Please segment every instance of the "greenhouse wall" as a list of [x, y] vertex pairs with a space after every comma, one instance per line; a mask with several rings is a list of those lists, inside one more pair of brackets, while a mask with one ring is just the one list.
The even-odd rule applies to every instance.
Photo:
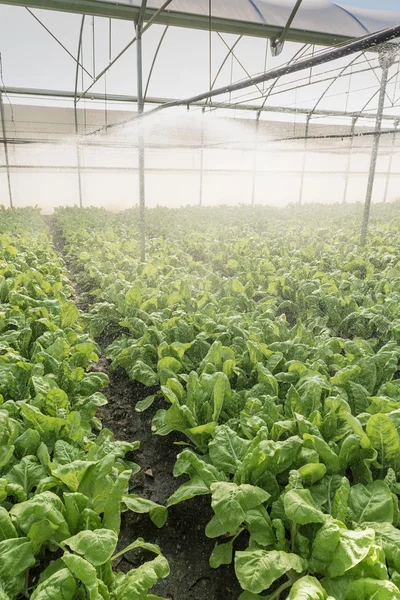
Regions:
[[[317, 202], [331, 203], [339, 201], [357, 202], [364, 200], [370, 162], [372, 135], [350, 137], [351, 125], [315, 118], [310, 124], [308, 132], [309, 139], [305, 139], [305, 124], [303, 115], [275, 115], [275, 119], [260, 118], [257, 132], [256, 120], [252, 114], [248, 119], [232, 112], [232, 118], [217, 118], [211, 113], [194, 112], [162, 116], [145, 123], [146, 206], [162, 205], [176, 207], [184, 205], [248, 204], [252, 203], [281, 206], [294, 202]], [[15, 206], [38, 205], [48, 212], [58, 205], [73, 205], [79, 203], [78, 173], [81, 179], [83, 204], [101, 206], [116, 210], [138, 204], [138, 170], [137, 129], [135, 123], [91, 135], [93, 131], [106, 125], [133, 117], [132, 110], [104, 110], [92, 107], [78, 110], [79, 138], [75, 136], [74, 110], [72, 106], [47, 106], [5, 103], [6, 129], [13, 200]], [[373, 197], [373, 201], [393, 200], [397, 197], [400, 172], [399, 141], [390, 134], [382, 136]], [[2, 143], [0, 149], [0, 203], [6, 205], [9, 201], [4, 150]], [[361, 134], [370, 130], [367, 125], [360, 124], [355, 133]]]

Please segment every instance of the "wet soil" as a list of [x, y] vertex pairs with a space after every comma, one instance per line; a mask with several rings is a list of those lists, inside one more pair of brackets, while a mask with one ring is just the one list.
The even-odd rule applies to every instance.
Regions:
[[[119, 545], [120, 550], [141, 536], [147, 541], [158, 544], [169, 562], [171, 571], [169, 577], [160, 581], [151, 591], [170, 600], [236, 600], [242, 591], [236, 579], [233, 566], [223, 566], [216, 570], [209, 567], [209, 557], [216, 542], [205, 537], [204, 530], [212, 515], [209, 496], [202, 496], [170, 508], [167, 523], [159, 530], [146, 515], [137, 515], [128, 511], [123, 513]], [[130, 491], [164, 505], [170, 496], [185, 479], [175, 479], [172, 472], [176, 457], [182, 447], [173, 443], [183, 438], [172, 435], [166, 437], [154, 436], [151, 431], [151, 420], [163, 401], [158, 399], [144, 414], [135, 411], [135, 404], [158, 389], [147, 388], [140, 384], [130, 381], [123, 370], [110, 371], [109, 362], [105, 357], [104, 349], [112, 340], [107, 335], [98, 341], [103, 353], [99, 362], [94, 368], [108, 374], [111, 383], [104, 392], [109, 402], [96, 413], [104, 426], [112, 431], [117, 439], [128, 441], [140, 441], [140, 448], [128, 457], [141, 466], [141, 470], [131, 480]], [[127, 552], [116, 566], [118, 570], [126, 571], [143, 562], [143, 553]], [[63, 240], [53, 221], [49, 220], [56, 250], [65, 258]], [[76, 295], [74, 299], [82, 312], [90, 307], [86, 297], [82, 300], [79, 288], [75, 285]], [[67, 261], [72, 283], [74, 279], [73, 265]]]
[[[128, 512], [123, 513], [119, 547], [125, 547], [138, 537], [143, 537], [147, 541], [158, 544], [170, 565], [171, 573], [168, 578], [159, 582], [153, 592], [172, 600], [236, 600], [241, 592], [232, 567], [221, 567], [217, 570], [211, 569], [208, 560], [216, 541], [206, 538], [204, 530], [212, 515], [210, 504], [210, 497], [199, 497], [170, 508], [167, 523], [162, 529], [158, 529], [147, 517]], [[172, 474], [176, 456], [182, 447], [173, 443], [180, 438], [154, 436], [151, 432], [151, 420], [160, 404], [156, 402], [145, 413], [136, 413], [135, 403], [150, 394], [153, 390], [129, 381], [122, 371], [111, 373], [105, 369], [110, 377], [110, 386], [104, 391], [110, 403], [97, 413], [104, 426], [112, 430], [117, 438], [129, 441], [139, 440], [141, 444], [139, 450], [135, 452], [133, 458], [141, 467], [141, 471], [132, 478], [130, 492], [165, 505], [169, 497], [185, 479], [175, 479]], [[117, 568], [126, 570], [139, 563], [142, 557], [134, 553], [127, 553]]]

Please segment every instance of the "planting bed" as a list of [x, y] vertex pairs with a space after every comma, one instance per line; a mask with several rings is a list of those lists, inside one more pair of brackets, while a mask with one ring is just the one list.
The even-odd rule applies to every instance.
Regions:
[[[358, 242], [361, 206], [268, 208], [162, 209], [147, 211], [147, 258], [140, 263], [136, 209], [117, 215], [96, 209], [59, 209], [48, 222], [58, 254], [52, 250], [47, 227], [37, 211], [5, 211], [0, 230], [0, 316], [0, 368], [6, 373], [24, 361], [26, 374], [18, 387], [10, 375], [1, 381], [0, 421], [5, 432], [0, 450], [0, 490], [4, 487], [0, 518], [4, 520], [0, 552], [10, 562], [14, 543], [23, 545], [27, 561], [20, 559], [15, 580], [0, 569], [0, 599], [16, 598], [23, 594], [35, 600], [88, 598], [98, 600], [219, 600], [223, 598], [246, 600], [335, 600], [400, 599], [399, 525], [400, 425], [400, 206], [374, 206], [368, 245], [362, 249]], [[21, 461], [33, 484], [21, 483]], [[94, 382], [82, 387], [82, 377]]]

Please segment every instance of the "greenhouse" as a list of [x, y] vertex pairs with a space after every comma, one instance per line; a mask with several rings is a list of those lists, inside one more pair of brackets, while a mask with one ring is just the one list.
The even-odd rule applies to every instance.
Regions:
[[394, 0], [137, 0], [0, 0], [0, 600], [400, 600], [400, 5]]

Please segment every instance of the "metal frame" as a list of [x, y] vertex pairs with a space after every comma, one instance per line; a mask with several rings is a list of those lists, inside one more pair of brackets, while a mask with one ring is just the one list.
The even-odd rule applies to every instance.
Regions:
[[382, 71], [382, 76], [380, 85], [378, 106], [373, 143], [368, 181], [360, 239], [361, 247], [365, 246], [368, 228], [372, 196], [380, 141], [382, 126], [382, 118], [387, 87], [389, 70], [394, 61], [397, 49], [387, 50], [382, 51], [379, 58]]
[[303, 199], [304, 184], [305, 176], [305, 172], [307, 152], [307, 145], [309, 134], [310, 121], [312, 117], [312, 113], [307, 115], [306, 120], [304, 144], [301, 176], [299, 196], [299, 203], [301, 206]]
[[[138, 126], [139, 130], [138, 137], [138, 157], [139, 179], [139, 196], [140, 218], [140, 248], [141, 262], [145, 261], [146, 244], [145, 225], [145, 150], [144, 141], [143, 124], [140, 119]], [[142, 48], [143, 21], [147, 3], [147, 0], [142, 0], [141, 8], [136, 25], [137, 53], [137, 74], [138, 114], [142, 115], [144, 110], [143, 81]]]
[[78, 120], [77, 101], [77, 97], [78, 77], [79, 73], [80, 59], [82, 47], [82, 39], [85, 20], [85, 15], [83, 15], [81, 21], [80, 32], [79, 36], [77, 57], [76, 66], [75, 82], [74, 97], [74, 112], [75, 134], [76, 138], [77, 160], [77, 167], [79, 202], [81, 209], [83, 205], [82, 189], [81, 170], [81, 159], [79, 141], [79, 127]]
[[[76, 62], [75, 92], [58, 92], [53, 90], [6, 89], [0, 87], [0, 105], [10, 203], [12, 207], [12, 195], [6, 130], [2, 93], [13, 94], [21, 93], [64, 98], [73, 98], [75, 127], [77, 146], [77, 169], [80, 206], [83, 206], [78, 114], [77, 103], [86, 96], [93, 86], [136, 41], [137, 47], [137, 97], [96, 94], [89, 95], [95, 100], [133, 102], [137, 104], [139, 116], [175, 106], [211, 107], [211, 99], [220, 94], [230, 93], [255, 86], [260, 94], [262, 104], [237, 101], [223, 102], [212, 102], [212, 109], [226, 108], [256, 112], [256, 137], [253, 164], [251, 202], [255, 203], [256, 156], [258, 145], [259, 120], [261, 112], [270, 112], [306, 115], [306, 129], [299, 201], [301, 204], [304, 184], [306, 151], [309, 137], [309, 126], [312, 116], [336, 116], [352, 118], [352, 123], [344, 195], [346, 199], [355, 126], [358, 119], [375, 117], [375, 128], [361, 239], [361, 243], [365, 244], [380, 139], [384, 120], [395, 121], [392, 145], [394, 149], [399, 117], [383, 114], [387, 83], [391, 80], [388, 70], [393, 63], [393, 55], [380, 55], [382, 74], [377, 114], [373, 115], [365, 110], [375, 95], [373, 95], [361, 111], [350, 113], [346, 111], [323, 111], [317, 107], [338, 79], [357, 61], [358, 57], [345, 66], [330, 82], [311, 109], [265, 106], [280, 77], [304, 70], [310, 69], [310, 82], [313, 67], [352, 54], [376, 49], [376, 45], [389, 41], [400, 35], [400, 26], [394, 27], [312, 56], [297, 60], [299, 54], [304, 52], [305, 46], [285, 65], [252, 77], [235, 54], [234, 49], [244, 35], [271, 39], [271, 52], [276, 56], [281, 50], [285, 41], [295, 41], [307, 44], [330, 45], [347, 42], [347, 37], [297, 30], [290, 27], [303, 0], [293, 0], [294, 7], [284, 28], [272, 27], [266, 24], [247, 23], [213, 17], [209, 0], [209, 14], [204, 16], [182, 13], [167, 9], [172, 0], [166, 0], [159, 9], [150, 9], [147, 5], [147, 0], [142, 0], [140, 7], [100, 0], [0, 0], [0, 4], [24, 6], [39, 23]], [[209, 30], [209, 91], [184, 99], [170, 99], [146, 97], [155, 65], [169, 25]], [[92, 29], [94, 46], [94, 16], [105, 16], [134, 21], [136, 35], [113, 60], [96, 76], [94, 61], [92, 75], [84, 66], [81, 60], [82, 42], [85, 14], [92, 15]], [[76, 58], [71, 53], [27, 6], [83, 14]], [[144, 128], [139, 117], [138, 156], [141, 259], [145, 261], [145, 157]], [[156, 20], [160, 24], [166, 25], [155, 52], [143, 94], [142, 40], [143, 34]], [[249, 78], [220, 88], [214, 88], [218, 78], [229, 57], [237, 61]], [[217, 32], [228, 50], [213, 80], [211, 70], [212, 31]], [[92, 78], [91, 84], [78, 95], [78, 80], [79, 68]], [[200, 155], [200, 205], [202, 205], [204, 133], [202, 129]], [[240, 36], [230, 47], [220, 33], [236, 33]], [[95, 131], [89, 132], [89, 135], [135, 120], [136, 116], [116, 124], [109, 124]], [[144, 102], [158, 105], [154, 109], [144, 113]], [[271, 80], [272, 84], [265, 94], [264, 83]], [[391, 166], [390, 162], [385, 192], [386, 199]], [[257, 86], [262, 83], [263, 90]]]
[[347, 159], [344, 190], [343, 197], [343, 202], [346, 202], [347, 196], [349, 178], [350, 174], [350, 170], [351, 160], [354, 143], [354, 136], [355, 128], [357, 121], [358, 117], [352, 117], [352, 123], [350, 133], [350, 144]]
[[251, 204], [254, 208], [255, 205], [255, 194], [256, 186], [257, 164], [258, 138], [259, 134], [259, 128], [260, 112], [257, 112], [256, 116], [255, 137], [255, 144], [253, 156], [252, 182]]
[[[141, 7], [118, 3], [94, 0], [0, 0], [0, 4], [36, 8], [121, 19], [137, 22]], [[282, 28], [272, 25], [238, 21], [231, 19], [213, 17], [211, 25], [213, 31], [273, 39], [278, 39], [282, 33]], [[345, 36], [320, 32], [289, 28], [285, 35], [285, 40], [294, 42], [307, 43], [326, 46], [330, 46], [349, 41], [349, 36]], [[208, 15], [199, 15], [177, 12], [173, 10], [163, 12], [158, 20], [160, 24], [210, 31], [210, 20]], [[144, 21], [149, 21], [157, 11], [147, 7], [143, 15]]]
[[0, 115], [2, 128], [5, 157], [6, 168], [8, 188], [10, 208], [13, 208], [13, 203], [11, 182], [10, 169], [8, 150], [7, 138], [5, 120], [3, 101], [2, 94], [0, 91]]
[[302, 0], [297, 0], [288, 19], [286, 24], [279, 37], [276, 39], [271, 40], [271, 52], [273, 56], [278, 56], [282, 52], [284, 44], [292, 23], [302, 3]]
[[400, 122], [397, 118], [394, 123], [394, 128], [395, 130], [392, 135], [392, 151], [389, 157], [389, 161], [388, 170], [385, 186], [384, 197], [383, 202], [385, 203], [387, 200], [388, 191], [393, 159], [393, 151], [395, 147], [397, 134], [398, 132], [397, 130]]
[[[233, 102], [213, 102], [212, 107], [215, 109], [224, 109], [236, 111], [302, 115], [306, 116], [311, 113], [315, 116], [326, 117], [352, 118], [365, 119], [371, 120], [376, 118], [376, 112], [365, 112], [352, 111], [303, 109], [298, 107], [271, 105], [267, 106], [254, 104], [237, 103]], [[74, 99], [74, 91], [54, 90], [36, 88], [2, 87], [0, 84], [0, 91], [10, 96], [30, 96], [65, 99]], [[123, 103], [136, 105], [138, 101], [138, 97], [125, 95], [97, 93], [92, 93], [89, 99], [94, 101]], [[161, 97], [145, 96], [145, 104], [162, 105], [170, 102], [174, 102], [178, 99], [172, 98], [163, 98]], [[187, 106], [202, 108], [210, 105], [205, 102], [199, 101], [187, 104]], [[395, 115], [384, 115], [381, 116], [383, 120], [393, 121], [398, 117]]]

